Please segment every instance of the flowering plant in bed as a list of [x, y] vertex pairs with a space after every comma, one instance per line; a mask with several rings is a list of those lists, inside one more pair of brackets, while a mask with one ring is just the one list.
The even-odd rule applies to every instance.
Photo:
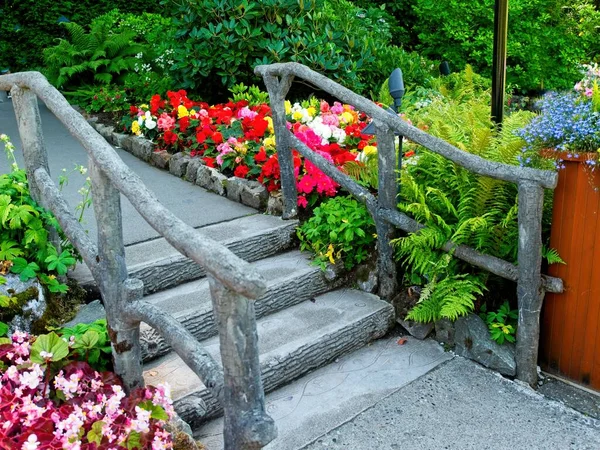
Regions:
[[[158, 150], [166, 150], [172, 153], [183, 151], [201, 158], [207, 166], [215, 168], [227, 175], [258, 181], [267, 187], [269, 193], [280, 188], [279, 162], [276, 153], [276, 144], [270, 107], [266, 104], [250, 104], [245, 100], [214, 105], [190, 100], [185, 91], [167, 92], [167, 100], [155, 94], [148, 105], [132, 106], [129, 114], [122, 122], [125, 128], [135, 134], [141, 134], [155, 140]], [[367, 117], [350, 106], [311, 99], [301, 103], [286, 102], [286, 112], [289, 129], [302, 141], [341, 170], [346, 162], [360, 160], [359, 154], [365, 149], [373, 151], [376, 145], [374, 137], [361, 132], [367, 124]], [[305, 207], [316, 202], [319, 198], [336, 196], [339, 186], [308, 161], [294, 151], [294, 161], [299, 197], [299, 205]]]
[[53, 333], [36, 337], [16, 331], [10, 339], [3, 339], [4, 343], [0, 347], [0, 443], [1, 448], [31, 450], [67, 449], [112, 450], [155, 450], [172, 448], [172, 437], [163, 427], [175, 415], [167, 386], [139, 388], [127, 395], [118, 377], [113, 372], [97, 372], [87, 362], [74, 360], [69, 343]]
[[598, 85], [600, 78], [600, 70], [597, 65], [586, 65], [583, 79], [576, 84], [573, 91], [558, 93], [552, 92], [543, 97], [540, 103], [541, 109], [541, 114], [533, 119], [530, 124], [518, 133], [526, 142], [520, 158], [521, 165], [539, 167], [543, 158], [555, 160], [555, 168], [560, 169], [564, 168], [563, 160], [577, 160], [582, 159], [592, 172], [596, 170], [600, 143], [600, 89]]

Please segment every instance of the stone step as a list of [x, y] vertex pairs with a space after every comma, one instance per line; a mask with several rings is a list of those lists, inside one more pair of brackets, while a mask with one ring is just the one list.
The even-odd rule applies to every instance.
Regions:
[[[235, 254], [248, 261], [255, 261], [278, 253], [291, 246], [294, 232], [298, 222], [294, 220], [283, 220], [279, 217], [260, 214], [255, 214], [216, 224], [210, 225], [197, 229], [202, 233], [226, 246]], [[185, 282], [206, 276], [204, 269], [190, 259], [182, 255], [163, 238], [159, 238], [127, 246], [125, 250], [129, 277], [141, 279], [144, 283], [144, 293], [147, 294], [167, 289]], [[88, 291], [95, 292], [95, 284], [88, 267], [80, 263], [71, 275]]]
[[[351, 289], [341, 289], [318, 296], [312, 301], [307, 301], [259, 319], [257, 323], [262, 374], [265, 391], [271, 391], [358, 348], [384, 335], [394, 323], [394, 311], [392, 306], [374, 295]], [[197, 377], [176, 354], [171, 353], [146, 365], [144, 375], [146, 383], [153, 385], [167, 381], [171, 386], [176, 409], [183, 419], [195, 427], [204, 421], [221, 413], [220, 406]], [[202, 342], [204, 347], [220, 363], [218, 336]], [[203, 406], [206, 410], [205, 416], [199, 416], [198, 412]]]
[[[256, 317], [261, 317], [310, 299], [340, 285], [341, 279], [328, 280], [322, 270], [311, 263], [308, 254], [295, 250], [250, 263], [267, 279], [267, 293], [255, 301]], [[177, 319], [200, 341], [217, 334], [212, 311], [212, 306], [208, 281], [205, 277], [176, 287], [147, 296], [145, 300], [157, 306]], [[162, 337], [146, 324], [142, 324], [140, 338], [144, 360], [148, 361], [169, 352], [169, 348]]]
[[[264, 450], [297, 450], [311, 443], [355, 417], [429, 372], [454, 357], [453, 353], [444, 351], [443, 347], [433, 340], [419, 340], [411, 336], [405, 336], [402, 346], [398, 344], [400, 332], [398, 327], [385, 337], [350, 353], [266, 395], [266, 410], [274, 420], [279, 435]], [[206, 422], [195, 431], [195, 437], [209, 450], [223, 450], [223, 417]], [[376, 425], [388, 424], [388, 419], [384, 414]], [[373, 438], [372, 449], [382, 449]], [[373, 434], [377, 434], [379, 430], [373, 429]], [[360, 447], [348, 447], [355, 450]], [[332, 447], [324, 446], [324, 450]]]

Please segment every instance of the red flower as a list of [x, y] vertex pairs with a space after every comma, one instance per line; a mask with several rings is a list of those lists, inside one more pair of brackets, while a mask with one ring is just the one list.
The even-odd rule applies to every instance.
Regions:
[[268, 157], [266, 151], [264, 147], [260, 147], [260, 151], [254, 156], [254, 159], [256, 163], [262, 163], [266, 161]]
[[[136, 106], [132, 105], [130, 107], [130, 114], [133, 115], [137, 115], [138, 109]], [[97, 99], [97, 95], [96, 98], [94, 99]]]
[[246, 178], [247, 175], [249, 171], [250, 170], [248, 166], [244, 165], [239, 165], [234, 171], [234, 175], [237, 177], [242, 178]]
[[214, 132], [212, 135], [212, 139], [215, 144], [219, 144], [223, 143], [223, 137], [221, 133], [219, 132]]
[[215, 160], [215, 158], [209, 157], [206, 157], [202, 158], [205, 163], [205, 165], [209, 167], [214, 168], [216, 167]]
[[411, 151], [413, 150], [406, 152], [404, 154], [405, 157], [411, 157], [415, 155], [415, 151]]
[[185, 133], [190, 124], [190, 120], [189, 116], [185, 116], [187, 117], [182, 117], [179, 121], [179, 128], [182, 133]]
[[164, 107], [166, 103], [165, 101], [161, 99], [160, 95], [156, 94], [151, 98], [150, 103], [150, 110], [152, 115], [158, 115], [158, 111], [160, 108], [164, 108]]
[[164, 132], [163, 138], [164, 142], [168, 145], [172, 145], [176, 143], [178, 139], [178, 135], [169, 130], [168, 130]]

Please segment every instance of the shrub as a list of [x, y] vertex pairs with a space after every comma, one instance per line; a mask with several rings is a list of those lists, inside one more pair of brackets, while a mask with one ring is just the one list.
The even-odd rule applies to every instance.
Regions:
[[[531, 90], [569, 88], [578, 78], [578, 65], [597, 55], [600, 48], [597, 29], [600, 24], [600, 14], [589, 0], [511, 0], [508, 25], [507, 82], [526, 91]], [[465, 0], [456, 0], [445, 2], [443, 8], [436, 0], [413, 0], [412, 5], [416, 16], [415, 29], [419, 36], [413, 47], [427, 57], [450, 60], [452, 66], [460, 68], [467, 64], [472, 64], [478, 72], [491, 75], [493, 38], [494, 0], [469, 1]]]
[[319, 206], [314, 209], [312, 217], [298, 228], [297, 234], [300, 239], [302, 250], [311, 250], [314, 254], [316, 263], [323, 268], [329, 263], [334, 264], [341, 261], [346, 269], [350, 269], [368, 259], [373, 249], [375, 241], [375, 225], [371, 216], [364, 205], [357, 202], [353, 197], [340, 196], [326, 200]]
[[380, 14], [362, 15], [361, 10], [346, 0], [264, 0], [186, 1], [163, 0], [171, 12], [178, 28], [173, 67], [175, 80], [184, 87], [195, 90], [208, 100], [223, 99], [227, 89], [240, 82], [248, 85], [261, 82], [252, 72], [254, 65], [293, 61], [300, 62], [346, 85], [351, 85], [356, 92], [365, 93], [368, 89], [381, 84], [397, 63], [396, 58], [404, 52], [390, 45], [391, 29]]
[[43, 65], [42, 50], [55, 44], [56, 38], [66, 38], [65, 28], [59, 25], [64, 21], [72, 21], [84, 26], [88, 26], [92, 20], [113, 8], [118, 8], [123, 12], [129, 12], [138, 14], [142, 11], [151, 12], [161, 12], [158, 0], [152, 0], [139, 4], [124, 0], [84, 0], [76, 2], [61, 2], [53, 0], [6, 0], [0, 3], [0, 15], [2, 19], [0, 23], [0, 70], [10, 68], [12, 72], [27, 70], [39, 69]]

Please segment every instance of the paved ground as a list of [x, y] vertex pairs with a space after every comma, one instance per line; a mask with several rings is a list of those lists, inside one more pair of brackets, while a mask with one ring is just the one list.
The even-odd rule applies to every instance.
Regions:
[[[121, 149], [116, 149], [119, 155], [142, 179], [164, 205], [185, 222], [195, 227], [216, 223], [254, 213], [253, 209], [211, 193], [149, 165]], [[70, 171], [75, 165], [87, 165], [87, 154], [83, 147], [69, 134], [67, 130], [42, 103], [40, 109], [46, 146], [48, 150], [51, 175], [57, 180], [63, 167]], [[147, 240], [157, 237], [157, 233], [150, 227], [127, 200], [122, 201], [125, 244], [130, 244]], [[17, 148], [17, 160], [22, 166], [21, 144], [11, 100], [7, 101], [0, 91], [3, 100], [0, 104], [0, 132], [9, 135]], [[73, 208], [80, 202], [81, 198], [78, 192], [85, 180], [80, 174], [73, 174], [68, 185], [63, 192], [68, 202]], [[95, 237], [96, 229], [92, 211], [88, 211], [84, 226]], [[10, 168], [4, 155], [0, 155], [0, 173], [6, 173]]]
[[332, 430], [312, 444], [302, 448], [307, 450], [328, 449], [375, 449], [379, 450], [408, 449], [432, 450], [441, 449], [600, 449], [600, 423], [518, 384], [511, 382], [471, 361], [456, 357], [391, 395], [368, 410], [363, 412], [342, 426]]
[[[392, 335], [318, 370], [267, 396], [267, 409], [278, 425], [279, 437], [266, 448], [276, 450], [334, 450], [338, 449], [361, 450], [514, 449], [600, 449], [600, 421], [586, 416], [466, 359], [447, 353], [433, 340], [419, 341], [411, 338], [402, 346], [397, 344], [398, 335]], [[222, 450], [222, 420], [216, 420], [201, 428], [197, 436], [209, 450]]]

